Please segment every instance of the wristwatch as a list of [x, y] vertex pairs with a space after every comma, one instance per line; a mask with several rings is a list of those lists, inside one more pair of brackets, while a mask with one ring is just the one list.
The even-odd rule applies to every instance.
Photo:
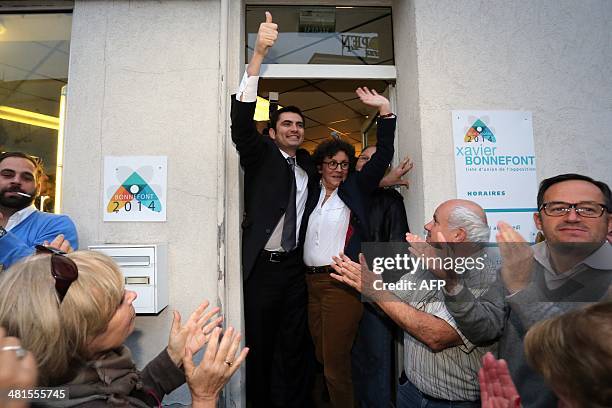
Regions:
[[7, 232], [4, 227], [0, 226], [0, 238], [2, 238], [5, 234], [6, 236]]
[[396, 116], [395, 114], [391, 112], [392, 113], [383, 114], [379, 114], [379, 118], [385, 119], [390, 118], [396, 118]]

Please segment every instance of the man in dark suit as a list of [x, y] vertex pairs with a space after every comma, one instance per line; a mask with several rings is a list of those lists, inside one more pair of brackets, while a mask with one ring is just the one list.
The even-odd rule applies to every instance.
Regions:
[[304, 138], [304, 118], [297, 107], [286, 107], [276, 112], [271, 119], [269, 138], [258, 133], [253, 122], [260, 66], [266, 54], [277, 38], [277, 25], [272, 22], [272, 16], [266, 11], [266, 21], [260, 25], [254, 51], [237, 95], [232, 98], [232, 138], [240, 155], [240, 162], [244, 172], [244, 218], [242, 224], [242, 256], [246, 345], [251, 348], [246, 367], [247, 406], [256, 407], [307, 407], [310, 388], [311, 342], [308, 335], [306, 306], [307, 297], [302, 258], [302, 244], [305, 227], [302, 223], [308, 191], [308, 181], [315, 171], [307, 151], [299, 148]]

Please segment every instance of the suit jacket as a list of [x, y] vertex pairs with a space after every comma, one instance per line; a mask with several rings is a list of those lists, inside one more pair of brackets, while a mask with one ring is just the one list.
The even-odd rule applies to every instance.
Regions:
[[[370, 210], [371, 200], [371, 195], [378, 186], [386, 171], [392, 159], [394, 152], [394, 135], [396, 119], [379, 119], [377, 127], [377, 151], [359, 172], [352, 170], [338, 188], [338, 195], [351, 211], [350, 224], [354, 231], [345, 247], [345, 254], [358, 263], [358, 255], [361, 250], [361, 243], [371, 240], [368, 215]], [[302, 226], [307, 226], [309, 217], [316, 206], [320, 197], [321, 187], [320, 178], [313, 178], [309, 183], [309, 194]]]
[[[242, 255], [243, 279], [247, 280], [254, 265], [258, 255], [265, 245], [281, 217], [285, 213], [289, 199], [291, 183], [293, 179], [289, 165], [277, 146], [269, 137], [265, 137], [257, 132], [253, 119], [256, 103], [239, 102], [232, 94], [231, 111], [231, 133], [232, 139], [240, 156], [240, 162], [244, 172], [244, 209], [242, 225]], [[309, 154], [305, 149], [298, 149], [296, 156], [297, 165], [306, 171], [310, 180], [316, 173]], [[306, 226], [302, 221], [300, 232], [299, 246], [303, 242]]]

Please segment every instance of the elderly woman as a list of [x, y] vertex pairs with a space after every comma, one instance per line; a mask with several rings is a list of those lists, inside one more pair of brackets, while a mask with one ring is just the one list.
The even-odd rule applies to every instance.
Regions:
[[320, 144], [314, 152], [313, 159], [321, 176], [320, 183], [310, 184], [306, 211], [309, 215], [304, 243], [304, 259], [309, 298], [308, 303], [308, 320], [317, 358], [323, 365], [331, 402], [334, 407], [350, 407], [354, 406], [350, 353], [363, 309], [357, 292], [330, 278], [332, 258], [342, 252], [356, 261], [361, 248], [361, 242], [370, 240], [367, 217], [371, 194], [378, 186], [393, 156], [393, 144], [395, 124], [395, 117], [390, 110], [389, 102], [385, 97], [365, 88], [359, 88], [356, 92], [364, 104], [378, 108], [379, 114], [377, 133], [377, 151], [358, 173], [355, 169], [355, 152], [353, 146], [341, 140], [331, 140]]
[[[220, 342], [219, 318], [214, 318], [219, 308], [206, 312], [208, 301], [201, 304], [183, 326], [180, 322], [180, 315], [175, 313], [168, 346], [141, 371], [136, 370], [129, 349], [122, 344], [134, 329], [135, 313], [133, 305], [137, 293], [125, 289], [123, 276], [115, 263], [108, 257], [97, 252], [79, 251], [66, 255], [57, 253], [35, 256], [13, 266], [0, 277], [0, 326], [4, 327], [8, 335], [21, 338], [22, 346], [33, 354], [38, 365], [38, 386], [59, 386], [68, 388], [69, 400], [57, 401], [57, 406], [128, 406], [139, 407], [158, 406], [165, 395], [184, 383], [186, 378], [192, 394], [194, 407], [214, 407], [220, 390], [244, 360], [248, 351], [244, 348], [236, 359], [241, 336], [229, 328]], [[209, 341], [203, 360], [199, 366], [194, 366], [191, 357]]]

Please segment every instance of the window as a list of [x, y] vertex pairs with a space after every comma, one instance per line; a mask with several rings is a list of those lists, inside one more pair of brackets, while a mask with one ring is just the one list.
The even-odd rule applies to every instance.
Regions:
[[55, 185], [56, 177], [61, 177], [61, 161], [61, 147], [58, 155], [58, 142], [61, 143], [60, 120], [60, 110], [63, 92], [67, 83], [72, 15], [65, 13], [40, 13], [36, 14], [0, 14], [0, 151], [22, 151], [42, 159], [47, 177], [43, 179], [41, 197], [36, 200], [37, 208], [53, 212], [55, 204]]
[[265, 11], [270, 11], [274, 20], [279, 26], [279, 38], [264, 60], [264, 64], [312, 64], [349, 65], [394, 65], [391, 8], [385, 7], [284, 6], [246, 6], [246, 61], [250, 60], [252, 54], [259, 25], [265, 18]]

